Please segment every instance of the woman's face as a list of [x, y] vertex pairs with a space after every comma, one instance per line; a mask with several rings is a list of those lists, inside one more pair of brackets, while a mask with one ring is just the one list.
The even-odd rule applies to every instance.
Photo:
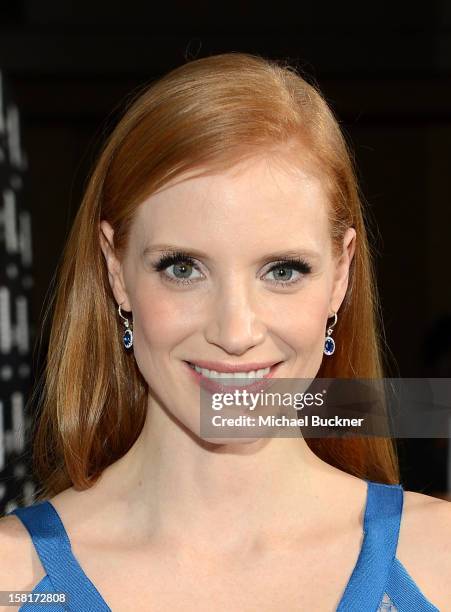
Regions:
[[120, 264], [104, 238], [113, 246], [114, 234], [108, 223], [102, 220], [102, 246], [108, 265], [110, 282], [118, 304], [122, 303], [122, 311], [132, 311], [134, 337], [133, 350], [139, 370], [162, 405], [194, 433], [199, 431], [199, 387], [189, 363], [216, 362], [216, 371], [230, 364], [246, 370], [256, 365], [279, 364], [274, 372], [277, 378], [315, 378], [323, 358], [334, 359], [323, 355], [324, 341], [329, 316], [340, 307], [347, 288], [349, 267], [354, 251], [355, 230], [349, 229], [344, 238], [341, 260], [333, 260], [326, 197], [319, 177], [274, 158], [260, 156], [241, 162], [228, 171], [174, 182], [142, 203], [132, 223], [127, 251]]

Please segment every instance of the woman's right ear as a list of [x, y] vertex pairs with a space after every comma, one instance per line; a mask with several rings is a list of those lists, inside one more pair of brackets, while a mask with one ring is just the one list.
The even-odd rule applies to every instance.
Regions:
[[107, 265], [110, 282], [111, 286], [113, 281], [112, 277], [113, 273], [112, 267], [116, 265], [113, 263], [114, 256], [114, 243], [113, 241], [114, 231], [110, 224], [106, 221], [102, 220], [99, 225], [99, 237], [101, 249], [103, 253]]
[[102, 220], [99, 226], [99, 236], [100, 244], [106, 263], [110, 285], [116, 300], [118, 304], [122, 305], [125, 311], [131, 310], [122, 274], [122, 267], [120, 262], [116, 256], [114, 248], [114, 231], [110, 224], [106, 221]]

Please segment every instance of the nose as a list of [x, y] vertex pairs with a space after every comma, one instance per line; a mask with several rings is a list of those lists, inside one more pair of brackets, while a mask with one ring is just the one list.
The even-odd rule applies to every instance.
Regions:
[[205, 331], [206, 340], [210, 343], [219, 347], [229, 354], [241, 355], [263, 342], [266, 334], [266, 327], [258, 312], [256, 296], [251, 296], [247, 286], [239, 285], [236, 281], [229, 286], [220, 290], [211, 305], [212, 313]]

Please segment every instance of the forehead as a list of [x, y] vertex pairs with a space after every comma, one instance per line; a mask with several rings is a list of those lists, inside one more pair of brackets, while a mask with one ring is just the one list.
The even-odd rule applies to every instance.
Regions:
[[204, 244], [219, 247], [223, 245], [230, 247], [256, 246], [261, 242], [276, 241], [283, 244], [285, 240], [302, 242], [303, 246], [321, 247], [328, 239], [329, 234], [327, 194], [322, 184], [321, 176], [298, 163], [278, 157], [261, 155], [244, 160], [225, 170], [212, 171], [199, 175], [199, 170], [179, 176], [161, 190], [147, 198], [138, 208], [132, 226], [133, 242], [141, 246], [156, 241]]

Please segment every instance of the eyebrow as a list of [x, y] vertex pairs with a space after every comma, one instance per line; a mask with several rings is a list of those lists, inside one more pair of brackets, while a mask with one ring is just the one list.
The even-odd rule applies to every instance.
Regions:
[[[171, 251], [174, 252], [179, 251], [196, 258], [203, 259], [209, 261], [212, 259], [205, 253], [196, 249], [184, 247], [180, 245], [164, 244], [147, 245], [142, 252], [142, 257], [145, 257], [154, 253]], [[302, 248], [297, 249], [291, 249], [278, 251], [270, 253], [259, 259], [263, 261], [267, 262], [279, 259], [299, 257], [305, 257], [309, 259], [321, 259], [321, 255], [317, 250]]]

